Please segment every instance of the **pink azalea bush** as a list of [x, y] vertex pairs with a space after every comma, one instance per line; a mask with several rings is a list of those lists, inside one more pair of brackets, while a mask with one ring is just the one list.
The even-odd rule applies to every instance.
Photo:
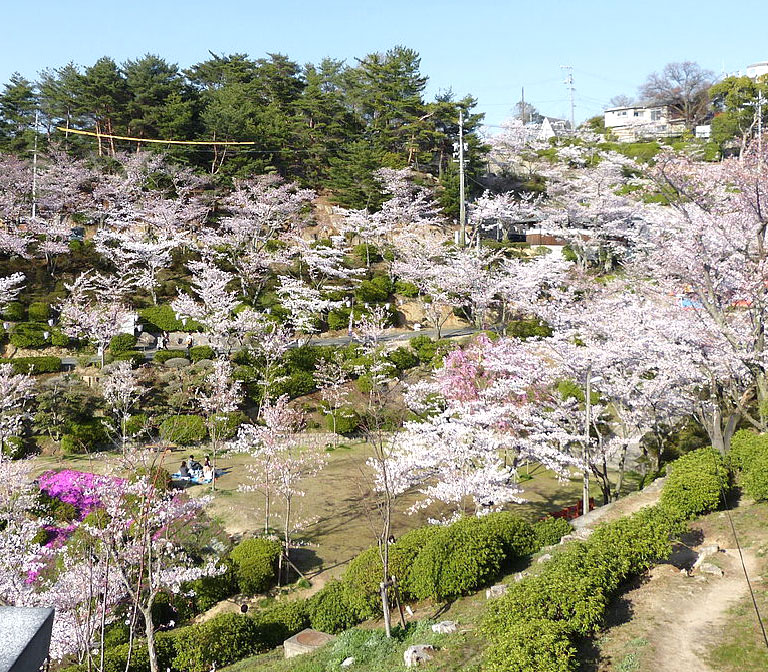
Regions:
[[50, 471], [43, 474], [38, 478], [39, 488], [50, 496], [72, 505], [78, 510], [79, 520], [83, 520], [86, 516], [101, 505], [98, 497], [93, 494], [97, 488], [122, 483], [123, 479], [67, 469], [58, 472]]

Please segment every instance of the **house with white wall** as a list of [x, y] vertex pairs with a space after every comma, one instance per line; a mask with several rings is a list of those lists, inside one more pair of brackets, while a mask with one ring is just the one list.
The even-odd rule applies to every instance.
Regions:
[[640, 140], [679, 136], [685, 131], [685, 120], [674, 114], [669, 105], [647, 104], [640, 104], [632, 106], [608, 108], [604, 113], [604, 119], [606, 130], [610, 130], [620, 142], [634, 142]]

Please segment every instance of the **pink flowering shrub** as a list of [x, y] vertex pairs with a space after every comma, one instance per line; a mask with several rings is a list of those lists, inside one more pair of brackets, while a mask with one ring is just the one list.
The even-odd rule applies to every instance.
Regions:
[[50, 471], [43, 474], [38, 478], [38, 483], [41, 490], [46, 492], [49, 496], [57, 498], [76, 507], [78, 511], [80, 520], [84, 519], [87, 515], [101, 505], [98, 497], [93, 494], [96, 488], [122, 483], [123, 479], [67, 469], [58, 472]]

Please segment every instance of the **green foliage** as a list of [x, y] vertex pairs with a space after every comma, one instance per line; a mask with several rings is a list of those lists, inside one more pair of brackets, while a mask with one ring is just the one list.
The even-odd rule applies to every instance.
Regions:
[[669, 466], [667, 480], [660, 498], [660, 503], [673, 516], [677, 516], [683, 519], [689, 519], [697, 515], [717, 509], [721, 501], [721, 496], [729, 489], [729, 473], [722, 456], [710, 446], [684, 455]]
[[473, 591], [497, 575], [504, 558], [504, 545], [500, 537], [489, 535], [484, 525], [478, 519], [466, 518], [439, 530], [425, 545], [414, 561], [411, 578], [409, 583], [416, 597], [420, 599], [430, 598], [443, 601], [450, 600]]
[[13, 322], [22, 322], [27, 318], [25, 305], [18, 301], [11, 301], [2, 313], [2, 319]]
[[377, 275], [370, 280], [363, 280], [354, 291], [356, 300], [361, 303], [383, 303], [387, 301], [393, 290], [393, 284], [388, 275]]
[[176, 653], [173, 662], [174, 669], [190, 672], [208, 672], [214, 666], [218, 668], [226, 665], [258, 652], [264, 648], [259, 636], [259, 630], [255, 621], [246, 615], [236, 614], [221, 614], [198, 625], [182, 629], [174, 636]]
[[552, 330], [549, 325], [536, 318], [530, 319], [523, 319], [510, 322], [507, 326], [506, 330], [509, 337], [518, 338], [524, 340], [531, 338], [546, 338], [552, 335]]
[[286, 393], [290, 399], [293, 399], [310, 394], [316, 390], [316, 383], [313, 374], [308, 371], [299, 370], [295, 371], [286, 378], [278, 382], [273, 387], [272, 392], [276, 397]]
[[219, 439], [226, 440], [234, 438], [240, 426], [247, 420], [247, 416], [241, 411], [228, 412], [230, 413], [219, 414], [212, 419], [212, 423], [213, 429], [209, 429], [209, 434], [214, 435]]
[[67, 427], [66, 433], [62, 435], [60, 445], [62, 452], [67, 455], [90, 452], [106, 444], [109, 439], [104, 425], [101, 418], [92, 418], [94, 419], [70, 423]]
[[115, 356], [123, 354], [134, 349], [137, 342], [137, 338], [134, 334], [122, 333], [113, 337], [110, 342], [109, 347], [110, 353]]
[[540, 548], [557, 544], [564, 535], [568, 534], [573, 530], [567, 519], [548, 517], [533, 524], [533, 530], [536, 538], [537, 546]]
[[[337, 409], [335, 413], [335, 429], [336, 433], [346, 436], [352, 435], [358, 430], [361, 420], [359, 415], [354, 408], [348, 406], [344, 406]], [[334, 428], [334, 418], [330, 413], [326, 417], [326, 426], [332, 432]]]
[[40, 348], [48, 345], [48, 341], [45, 336], [45, 332], [49, 331], [46, 324], [45, 326], [35, 322], [22, 322], [13, 326], [9, 339], [11, 344], [16, 347], [25, 349], [34, 348]]
[[28, 312], [28, 319], [32, 322], [38, 322], [47, 323], [47, 322], [51, 315], [50, 304], [43, 302], [33, 302], [29, 305]]
[[187, 354], [187, 350], [157, 350], [154, 355], [153, 360], [154, 361], [160, 364], [164, 363], [170, 359], [182, 357], [186, 358]]
[[147, 415], [143, 413], [132, 415], [125, 423], [125, 427], [126, 435], [132, 437], [139, 435], [142, 432], [149, 427], [149, 419]]
[[197, 444], [206, 437], [207, 431], [204, 419], [198, 415], [186, 415], [182, 414], [170, 416], [163, 421], [160, 426], [160, 435], [163, 439], [179, 445], [185, 446]]
[[404, 347], [400, 347], [388, 353], [387, 358], [397, 367], [398, 371], [404, 371], [419, 365], [419, 360], [418, 356], [411, 350]]
[[197, 362], [206, 359], [210, 360], [215, 358], [215, 352], [210, 346], [204, 345], [197, 346], [194, 346], [189, 349], [189, 355], [192, 362]]
[[36, 515], [43, 517], [50, 517], [57, 523], [68, 523], [77, 519], [79, 514], [77, 508], [71, 503], [64, 502], [57, 497], [53, 497], [43, 490], [39, 490], [34, 508]]
[[396, 280], [394, 287], [394, 293], [409, 298], [416, 298], [419, 294], [419, 289], [415, 284], [408, 281]]
[[761, 434], [748, 430], [739, 430], [734, 435], [731, 440], [728, 456], [730, 464], [737, 469], [742, 470], [749, 470], [753, 461], [762, 455], [768, 453], [768, 434]]
[[353, 247], [353, 253], [360, 262], [367, 263], [377, 263], [382, 261], [382, 256], [379, 252], [377, 247], [371, 244], [361, 243]]
[[169, 304], [161, 304], [163, 305], [152, 306], [139, 310], [139, 314], [148, 331], [153, 332], [193, 332], [202, 330], [202, 325], [190, 319], [186, 321], [186, 325], [178, 318]]
[[741, 480], [741, 484], [746, 494], [757, 501], [764, 501], [768, 500], [768, 452], [764, 451], [755, 455], [750, 461], [748, 467], [744, 470]]
[[489, 514], [478, 519], [477, 523], [488, 537], [497, 538], [500, 542], [507, 562], [528, 556], [536, 551], [539, 547], [533, 527], [521, 518], [509, 512], [503, 511]]
[[273, 648], [279, 646], [288, 638], [310, 626], [309, 614], [307, 608], [306, 600], [291, 600], [276, 603], [265, 609], [258, 612], [253, 615], [254, 620], [258, 626], [259, 638], [265, 648]]
[[62, 366], [62, 362], [61, 358], [53, 356], [41, 356], [39, 357], [20, 357], [9, 359], [6, 358], [0, 359], [0, 363], [11, 363], [15, 374], [24, 374], [29, 373], [33, 374], [54, 373], [60, 371]]
[[511, 622], [505, 632], [495, 640], [492, 646], [486, 651], [484, 672], [573, 672], [577, 669], [576, 650], [570, 641], [568, 628], [564, 624], [544, 619], [531, 620], [520, 618]]
[[307, 607], [312, 628], [332, 634], [336, 634], [353, 626], [362, 619], [355, 607], [355, 597], [348, 586], [341, 581], [331, 580], [322, 590], [311, 597], [307, 602]]
[[276, 582], [277, 563], [282, 550], [279, 542], [263, 538], [250, 538], [242, 541], [232, 550], [230, 557], [235, 564], [238, 583], [242, 592], [249, 595], [253, 595], [265, 592]]
[[50, 328], [50, 340], [51, 344], [55, 347], [68, 347], [71, 341], [70, 337], [65, 334], [58, 329]]
[[237, 576], [237, 567], [233, 560], [228, 558], [223, 563], [226, 568], [223, 573], [213, 576], [206, 576], [191, 582], [187, 586], [190, 591], [194, 592], [194, 598], [197, 610], [201, 612], [208, 610], [219, 602], [237, 594], [239, 587]]
[[409, 344], [411, 348], [415, 351], [420, 362], [425, 363], [431, 363], [437, 352], [437, 343], [429, 337], [425, 335], [420, 335], [410, 339]]

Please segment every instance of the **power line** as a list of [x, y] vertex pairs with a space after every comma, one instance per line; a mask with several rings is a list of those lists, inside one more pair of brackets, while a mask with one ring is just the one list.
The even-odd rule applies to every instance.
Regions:
[[144, 143], [187, 145], [222, 146], [252, 146], [258, 143], [255, 141], [190, 141], [159, 139], [152, 139], [101, 133], [74, 129], [56, 126], [56, 129], [63, 132], [99, 138], [122, 140]]

